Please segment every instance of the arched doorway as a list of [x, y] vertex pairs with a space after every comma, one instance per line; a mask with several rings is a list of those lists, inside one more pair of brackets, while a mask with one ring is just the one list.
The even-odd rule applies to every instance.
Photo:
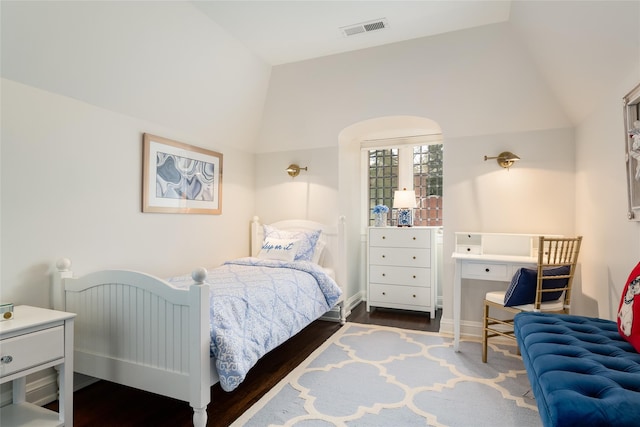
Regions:
[[442, 137], [442, 130], [437, 122], [429, 118], [413, 116], [385, 116], [355, 123], [343, 129], [338, 135], [339, 153], [339, 173], [338, 206], [347, 219], [347, 266], [353, 266], [348, 268], [348, 290], [347, 294], [354, 302], [366, 298], [365, 274], [366, 236], [367, 223], [364, 216], [362, 195], [368, 184], [365, 175], [362, 170], [361, 148], [364, 141], [409, 138], [419, 136], [427, 136]]

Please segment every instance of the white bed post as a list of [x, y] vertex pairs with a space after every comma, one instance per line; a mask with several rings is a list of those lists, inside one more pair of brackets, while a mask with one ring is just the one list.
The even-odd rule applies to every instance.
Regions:
[[71, 261], [67, 258], [61, 258], [56, 263], [56, 270], [53, 275], [52, 282], [52, 305], [55, 310], [65, 311], [66, 307], [65, 288], [64, 279], [73, 277], [73, 273], [70, 269], [71, 265]]
[[251, 246], [250, 251], [250, 255], [256, 257], [260, 251], [262, 244], [263, 239], [259, 238], [263, 233], [259, 220], [259, 216], [254, 216], [251, 223], [251, 240], [250, 244]]
[[207, 421], [207, 406], [210, 401], [210, 392], [209, 381], [202, 380], [210, 378], [210, 350], [209, 345], [210, 341], [209, 310], [210, 306], [209, 297], [209, 288], [204, 282], [207, 275], [207, 269], [199, 268], [192, 272], [192, 277], [195, 283], [189, 288], [190, 310], [190, 330], [194, 333], [190, 337], [190, 348], [200, 350], [190, 352], [190, 404], [193, 409], [193, 427], [206, 427]]

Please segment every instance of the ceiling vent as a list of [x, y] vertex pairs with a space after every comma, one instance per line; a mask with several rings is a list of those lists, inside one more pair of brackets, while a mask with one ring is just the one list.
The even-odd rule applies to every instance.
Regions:
[[390, 26], [385, 18], [375, 20], [358, 24], [342, 27], [340, 29], [342, 33], [345, 37], [353, 36], [359, 34], [385, 29]]

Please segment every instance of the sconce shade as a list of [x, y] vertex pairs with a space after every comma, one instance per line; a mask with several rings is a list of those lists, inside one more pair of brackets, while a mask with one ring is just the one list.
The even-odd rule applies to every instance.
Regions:
[[286, 170], [286, 171], [291, 177], [295, 177], [299, 175], [300, 171], [303, 170], [307, 171], [307, 167], [300, 167], [299, 165], [295, 164], [290, 164]]
[[495, 159], [500, 166], [507, 169], [511, 167], [516, 161], [520, 160], [520, 157], [510, 152], [506, 151], [505, 152], [501, 152], [498, 156], [494, 157], [484, 156], [484, 160]]
[[415, 191], [411, 190], [406, 190], [406, 188], [403, 190], [399, 190], [395, 191], [394, 196], [393, 208], [416, 208], [417, 206], [416, 200]]

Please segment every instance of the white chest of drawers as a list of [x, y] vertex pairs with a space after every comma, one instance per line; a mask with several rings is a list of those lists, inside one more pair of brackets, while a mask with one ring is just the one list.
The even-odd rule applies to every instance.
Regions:
[[[27, 306], [16, 306], [13, 319], [0, 322], [0, 383], [13, 381], [13, 404], [0, 408], [0, 424], [4, 427], [27, 425], [40, 427], [57, 426], [73, 426], [73, 330], [75, 314]], [[59, 413], [25, 402], [26, 382], [26, 375], [51, 367], [57, 367], [59, 374]]]
[[367, 312], [372, 307], [380, 307], [401, 309], [430, 312], [431, 318], [435, 318], [435, 306], [436, 302], [435, 289], [435, 229], [427, 227], [412, 227], [406, 228], [384, 227], [370, 227], [368, 233], [367, 256]]

